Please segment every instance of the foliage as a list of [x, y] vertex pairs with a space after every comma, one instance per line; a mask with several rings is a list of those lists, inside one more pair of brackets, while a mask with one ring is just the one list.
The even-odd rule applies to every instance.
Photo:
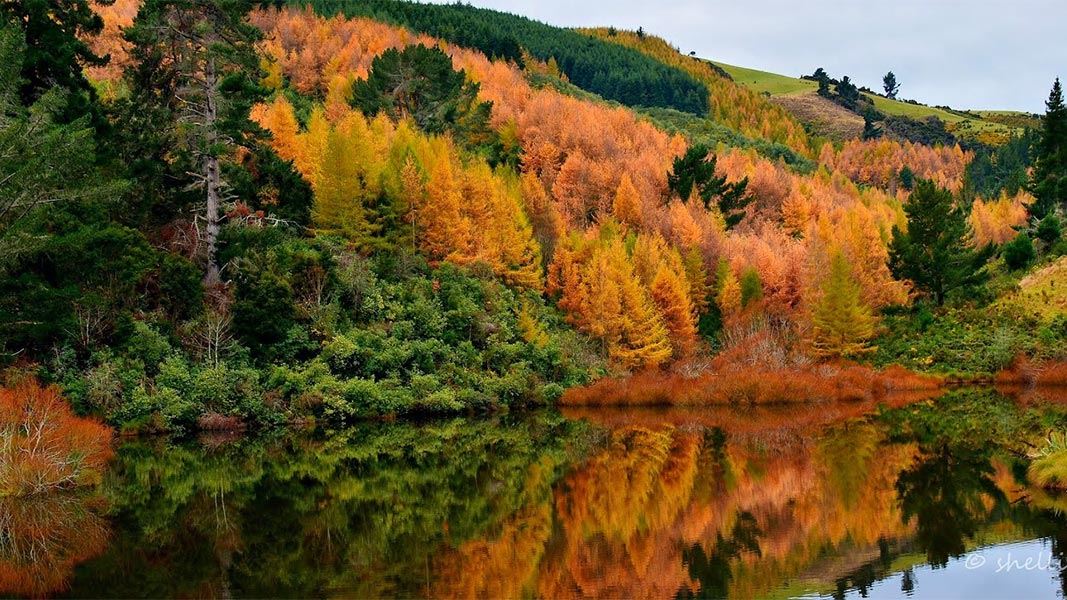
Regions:
[[1046, 103], [1046, 113], [1043, 118], [1040, 141], [1035, 150], [1035, 163], [1031, 181], [1032, 190], [1037, 200], [1030, 207], [1031, 215], [1037, 219], [1041, 219], [1047, 214], [1058, 209], [1062, 210], [1067, 200], [1067, 107], [1064, 103], [1062, 87], [1057, 77]]
[[982, 285], [988, 278], [984, 265], [994, 250], [992, 246], [977, 250], [968, 247], [970, 234], [966, 209], [955, 201], [950, 191], [940, 188], [933, 181], [923, 180], [917, 183], [904, 209], [908, 217], [907, 231], [894, 227], [890, 255], [890, 266], [896, 277], [912, 281], [917, 288], [931, 297], [936, 304], [942, 305], [950, 291]]
[[1027, 233], [1019, 233], [1014, 239], [1004, 245], [1002, 249], [1002, 255], [1007, 266], [1012, 270], [1019, 270], [1024, 268], [1030, 264], [1036, 257], [1036, 253], [1030, 237]]
[[716, 168], [717, 157], [705, 146], [697, 145], [690, 147], [683, 156], [675, 159], [672, 170], [668, 178], [668, 186], [673, 193], [685, 203], [694, 198], [699, 198], [707, 210], [714, 206], [723, 217], [727, 229], [737, 225], [745, 216], [744, 209], [753, 199], [747, 192], [748, 179], [744, 178], [735, 182], [729, 182], [726, 175], [717, 175]]
[[812, 343], [817, 355], [835, 357], [852, 357], [873, 351], [866, 343], [875, 334], [875, 319], [869, 308], [862, 303], [860, 287], [851, 279], [850, 268], [844, 255], [838, 252], [832, 256], [830, 274], [823, 287], [823, 294], [814, 306], [812, 333], [813, 337]]
[[708, 61], [682, 54], [662, 38], [606, 28], [580, 30], [596, 38], [633, 48], [668, 65], [683, 69], [707, 87], [711, 107], [707, 122], [711, 124], [722, 124], [749, 139], [771, 142], [774, 146], [788, 148], [800, 159], [812, 157], [815, 147], [801, 123], [786, 110], [753, 91], [734, 81], [722, 70]]
[[690, 114], [671, 109], [655, 109], [646, 108], [639, 111], [646, 116], [660, 129], [666, 132], [684, 135], [691, 144], [717, 148], [721, 145], [732, 148], [748, 149], [753, 147], [761, 156], [773, 161], [783, 161], [800, 173], [809, 173], [815, 169], [815, 162], [802, 153], [780, 143], [773, 143], [761, 138], [749, 138], [709, 118], [700, 118]]
[[858, 183], [875, 186], [892, 191], [896, 191], [901, 172], [906, 166], [914, 178], [934, 180], [939, 186], [955, 191], [961, 190], [970, 155], [958, 146], [933, 147], [911, 142], [899, 142], [884, 138], [864, 141], [854, 140], [845, 143], [837, 152], [828, 144], [824, 146], [820, 156], [820, 163], [845, 174]]
[[1032, 162], [1032, 149], [1038, 138], [1037, 133], [1028, 129], [1025, 133], [1013, 137], [1004, 144], [994, 149], [979, 148], [974, 154], [974, 158], [967, 164], [966, 175], [967, 185], [977, 194], [983, 197], [992, 198], [999, 196], [1002, 192], [1013, 195], [1027, 188], [1029, 176], [1028, 170]]
[[0, 239], [0, 274], [43, 242], [33, 229], [33, 222], [40, 212], [55, 209], [72, 202], [102, 200], [121, 191], [122, 186], [99, 177], [94, 168], [96, 149], [94, 134], [87, 116], [62, 125], [62, 105], [69, 93], [55, 87], [45, 92], [34, 88], [32, 105], [23, 106], [19, 94], [22, 81], [18, 68], [29, 51], [18, 28], [7, 25], [0, 28], [0, 149]]
[[403, 117], [411, 118], [420, 129], [429, 134], [441, 134], [449, 130], [457, 139], [468, 140], [472, 146], [489, 134], [488, 127], [491, 103], [477, 101], [479, 85], [466, 79], [465, 72], [453, 70], [451, 59], [438, 48], [428, 48], [420, 44], [407, 47], [403, 50], [389, 49], [374, 59], [367, 79], [357, 81], [353, 84], [350, 103], [370, 118], [383, 111], [396, 121]]
[[183, 184], [202, 191], [204, 204], [202, 249], [207, 283], [214, 284], [219, 282], [219, 265], [216, 259], [217, 239], [220, 227], [223, 197], [228, 186], [223, 177], [224, 165], [234, 159], [236, 146], [250, 143], [245, 137], [255, 137], [255, 129], [247, 119], [251, 105], [263, 92], [259, 85], [259, 61], [254, 49], [262, 33], [245, 20], [253, 2], [249, 0], [147, 0], [141, 7], [133, 24], [125, 33], [134, 63], [127, 72], [131, 87], [131, 108], [154, 117], [153, 142], [166, 149], [164, 162], [178, 162]]
[[1053, 214], [1046, 215], [1039, 223], [1035, 231], [1036, 237], [1050, 246], [1060, 239], [1062, 235], [1062, 226], [1061, 222], [1057, 216]]
[[332, 0], [294, 0], [292, 4], [310, 6], [319, 14], [329, 16], [339, 13], [349, 17], [364, 16], [390, 22], [450, 41], [459, 46], [480, 50], [487, 56], [504, 58], [520, 64], [522, 59], [520, 46], [542, 62], [553, 58], [570, 81], [582, 88], [629, 106], [652, 106], [671, 107], [696, 114], [704, 114], [708, 109], [707, 95], [701, 84], [685, 72], [659, 63], [634, 50], [590, 38], [574, 31], [556, 27], [507, 13], [457, 4], [440, 5], [408, 3], [395, 0], [378, 0], [356, 3]]
[[1062, 354], [1061, 346], [1067, 338], [1067, 331], [1053, 326], [1035, 312], [1006, 306], [994, 306], [978, 309], [966, 307], [941, 308], [933, 310], [926, 306], [911, 312], [886, 314], [883, 319], [883, 331], [874, 340], [877, 350], [869, 358], [877, 367], [896, 363], [911, 369], [966, 373], [994, 373], [1007, 367], [1019, 355], [1025, 355], [1055, 358]]
[[1044, 488], [1061, 489], [1067, 488], [1067, 438], [1064, 432], [1051, 432], [1042, 446], [1035, 450], [1031, 457], [1032, 461], [1027, 472], [1028, 479], [1033, 483]]
[[895, 74], [890, 70], [883, 78], [883, 87], [887, 98], [895, 99], [899, 89], [900, 85], [897, 81]]
[[111, 454], [111, 431], [96, 421], [78, 417], [74, 415], [55, 387], [43, 387], [31, 378], [26, 378], [10, 387], [0, 388], [0, 499], [12, 495], [31, 495], [88, 484], [98, 480]]
[[[103, 30], [103, 20], [92, 10], [90, 0], [71, 0], [58, 3], [37, 1], [3, 3], [0, 7], [0, 27], [4, 30], [3, 37], [11, 36], [10, 27], [19, 33], [15, 36], [25, 42], [28, 51], [15, 55], [4, 56], [3, 79], [6, 94], [8, 86], [15, 85], [21, 106], [33, 105], [47, 95], [59, 95], [53, 108], [58, 109], [59, 123], [68, 123], [83, 117], [93, 118], [95, 126], [101, 125], [99, 112], [93, 103], [95, 96], [83, 71], [84, 67], [105, 65], [107, 57], [96, 54], [85, 40]], [[11, 39], [0, 42], [7, 49]]]

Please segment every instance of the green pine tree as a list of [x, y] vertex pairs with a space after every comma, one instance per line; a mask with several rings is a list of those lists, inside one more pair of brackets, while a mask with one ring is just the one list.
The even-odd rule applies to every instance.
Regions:
[[737, 225], [745, 216], [744, 209], [753, 199], [747, 190], [748, 178], [728, 184], [726, 176], [716, 176], [717, 157], [704, 144], [697, 144], [690, 147], [684, 155], [674, 160], [672, 171], [668, 176], [668, 186], [683, 202], [687, 202], [695, 191], [705, 206], [709, 209], [714, 202], [723, 216], [727, 229]]
[[122, 185], [117, 182], [107, 182], [98, 175], [94, 167], [96, 148], [88, 115], [69, 123], [58, 123], [69, 91], [56, 87], [40, 95], [27, 107], [22, 106], [20, 97], [22, 56], [28, 51], [21, 32], [13, 26], [0, 26], [0, 154], [0, 274], [15, 260], [43, 243], [46, 236], [32, 227], [35, 216], [42, 211], [64, 209], [68, 203], [107, 198], [120, 193]]
[[976, 250], [969, 245], [972, 235], [966, 207], [956, 202], [951, 192], [927, 180], [918, 180], [904, 207], [907, 218], [907, 232], [894, 227], [890, 251], [890, 268], [896, 278], [910, 280], [918, 290], [928, 295], [939, 305], [943, 304], [948, 293], [961, 288], [982, 285], [989, 278], [985, 266], [994, 250], [992, 246]]
[[895, 75], [891, 70], [883, 78], [883, 87], [887, 98], [894, 99], [896, 98], [900, 87]]
[[126, 33], [135, 65], [128, 74], [132, 90], [129, 107], [146, 129], [135, 142], [146, 147], [171, 167], [160, 177], [168, 187], [192, 188], [200, 192], [195, 204], [203, 203], [199, 216], [205, 262], [205, 283], [212, 284], [219, 280], [219, 266], [216, 259], [217, 242], [220, 229], [222, 205], [230, 188], [223, 172], [234, 163], [238, 144], [248, 145], [260, 130], [248, 118], [250, 107], [266, 92], [257, 85], [261, 77], [255, 46], [262, 34], [245, 19], [254, 4], [253, 0], [147, 0], [141, 7], [133, 25]]
[[[98, 117], [93, 89], [84, 74], [84, 67], [106, 65], [107, 57], [96, 56], [85, 41], [103, 30], [103, 20], [91, 9], [90, 0], [17, 0], [0, 2], [0, 24], [13, 26], [21, 30], [27, 50], [21, 54], [19, 63], [21, 80], [19, 92], [23, 106], [29, 106], [51, 90], [58, 88], [67, 92], [60, 117], [61, 122], [68, 122], [90, 113]], [[97, 0], [97, 4], [111, 4], [113, 0]]]
[[438, 48], [429, 48], [421, 44], [409, 46], [401, 50], [390, 49], [374, 59], [368, 78], [355, 82], [349, 102], [369, 117], [384, 112], [395, 120], [408, 116], [424, 131], [435, 134], [450, 132], [468, 147], [489, 146], [495, 141], [489, 122], [491, 103], [478, 101], [479, 84], [468, 80], [464, 71], [454, 69], [451, 58]]
[[1057, 77], [1046, 103], [1046, 113], [1043, 119], [1043, 126], [1041, 138], [1037, 148], [1031, 184], [1036, 201], [1030, 205], [1029, 210], [1033, 219], [1040, 219], [1051, 212], [1064, 207], [1067, 202], [1067, 107], [1064, 103], [1063, 92], [1060, 81]]

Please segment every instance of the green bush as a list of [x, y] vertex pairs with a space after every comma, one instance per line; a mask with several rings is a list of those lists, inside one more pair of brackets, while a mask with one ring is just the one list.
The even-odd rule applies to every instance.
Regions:
[[1006, 265], [1013, 270], [1018, 270], [1026, 267], [1035, 259], [1036, 253], [1032, 241], [1027, 233], [1021, 233], [1003, 246], [1002, 253]]
[[1043, 218], [1038, 224], [1036, 231], [1036, 237], [1050, 246], [1058, 241], [1062, 235], [1062, 226], [1060, 221], [1055, 214], [1050, 213]]

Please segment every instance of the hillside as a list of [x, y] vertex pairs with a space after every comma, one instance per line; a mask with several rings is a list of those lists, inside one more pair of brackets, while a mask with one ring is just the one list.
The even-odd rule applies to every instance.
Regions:
[[[721, 371], [770, 369], [811, 374], [812, 365], [843, 360], [908, 361], [912, 339], [929, 326], [921, 312], [949, 304], [985, 319], [999, 288], [984, 287], [992, 268], [1000, 285], [1021, 279], [1029, 265], [1058, 253], [1056, 222], [1045, 222], [1039, 243], [1020, 236], [1040, 200], [1024, 189], [1034, 159], [1028, 139], [993, 151], [895, 138], [855, 139], [856, 120], [814, 104], [808, 120], [824, 114], [835, 144], [806, 130], [801, 120], [748, 85], [770, 85], [797, 110], [808, 82], [714, 65], [679, 53], [666, 39], [613, 29], [566, 30], [505, 13], [455, 5], [314, 0], [211, 19], [183, 4], [122, 0], [100, 8], [105, 23], [84, 50], [111, 54], [110, 62], [87, 71], [71, 62], [65, 87], [50, 93], [52, 61], [42, 62], [37, 99], [26, 105], [12, 79], [0, 91], [12, 117], [3, 124], [19, 160], [0, 160], [11, 191], [36, 200], [0, 236], [0, 320], [4, 357], [65, 390], [79, 410], [131, 431], [184, 430], [223, 423], [265, 426], [310, 418], [333, 422], [415, 414], [495, 411], [556, 402], [565, 390], [603, 377], [649, 370]], [[1044, 316], [1006, 321], [1015, 334], [982, 361], [957, 355], [921, 367], [944, 371], [1000, 369], [1017, 353], [1054, 357], [1061, 331]], [[911, 227], [944, 226], [909, 244], [943, 236], [952, 256], [918, 268], [900, 245]], [[35, 63], [16, 27], [0, 47], [10, 64]], [[180, 16], [212, 42], [194, 43], [168, 25]], [[957, 271], [927, 281], [924, 273], [949, 266]], [[934, 220], [915, 213], [916, 200], [938, 214]], [[51, 118], [58, 97], [75, 99]], [[1013, 123], [1016, 116], [992, 112], [988, 118]]]
[[[876, 109], [887, 115], [921, 119], [934, 117], [944, 122], [949, 131], [961, 138], [991, 143], [1001, 143], [1010, 136], [1019, 134], [1023, 129], [1036, 127], [1038, 123], [1025, 113], [1010, 111], [954, 111], [896, 100], [865, 92], [864, 96], [872, 101]], [[854, 130], [855, 118], [842, 115], [843, 119], [834, 119], [829, 108], [812, 108], [821, 104], [834, 104], [816, 96], [818, 86], [816, 82], [744, 67], [714, 62], [737, 82], [758, 93], [768, 95], [778, 103], [795, 112], [801, 119], [829, 132]]]
[[341, 0], [289, 0], [290, 6], [310, 6], [321, 15], [342, 14], [349, 17], [363, 16], [406, 27], [469, 48], [478, 50], [491, 58], [503, 58], [522, 65], [524, 52], [529, 52], [535, 59], [551, 63], [576, 85], [610, 100], [615, 100], [630, 106], [661, 106], [699, 114], [707, 111], [707, 99], [698, 82], [682, 71], [650, 60], [632, 50], [601, 42], [566, 29], [551, 26], [517, 15], [460, 4], [437, 5], [389, 0], [367, 0], [356, 2]]

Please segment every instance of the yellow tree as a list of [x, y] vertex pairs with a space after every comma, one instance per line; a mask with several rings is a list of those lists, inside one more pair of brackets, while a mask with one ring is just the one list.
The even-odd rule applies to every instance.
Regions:
[[741, 306], [741, 289], [739, 281], [727, 262], [724, 261], [720, 263], [718, 274], [718, 289], [716, 297], [716, 301], [722, 314], [724, 319], [736, 316], [740, 312]]
[[610, 351], [610, 356], [628, 368], [649, 368], [658, 366], [666, 362], [671, 356], [671, 348], [668, 331], [653, 301], [634, 273], [628, 256], [621, 240], [615, 239], [608, 243], [609, 262], [619, 281], [618, 287], [621, 293], [622, 309], [620, 340]]
[[460, 187], [454, 174], [451, 154], [445, 151], [434, 156], [426, 188], [423, 206], [418, 208], [418, 235], [421, 248], [432, 261], [442, 261], [451, 253], [460, 234]]
[[616, 220], [623, 224], [633, 228], [639, 228], [642, 222], [641, 205], [641, 198], [629, 175], [624, 173], [621, 178], [616, 191], [612, 207], [612, 213]]
[[862, 290], [852, 277], [849, 264], [843, 253], [837, 250], [832, 257], [829, 275], [822, 287], [822, 293], [813, 309], [812, 332], [812, 344], [816, 354], [822, 357], [847, 357], [859, 355], [874, 350], [867, 343], [874, 336], [876, 321], [871, 309], [864, 304], [861, 298]]
[[695, 315], [688, 291], [688, 282], [676, 272], [661, 264], [651, 286], [651, 294], [666, 323], [675, 357], [689, 356], [695, 350], [697, 343], [697, 332]]

